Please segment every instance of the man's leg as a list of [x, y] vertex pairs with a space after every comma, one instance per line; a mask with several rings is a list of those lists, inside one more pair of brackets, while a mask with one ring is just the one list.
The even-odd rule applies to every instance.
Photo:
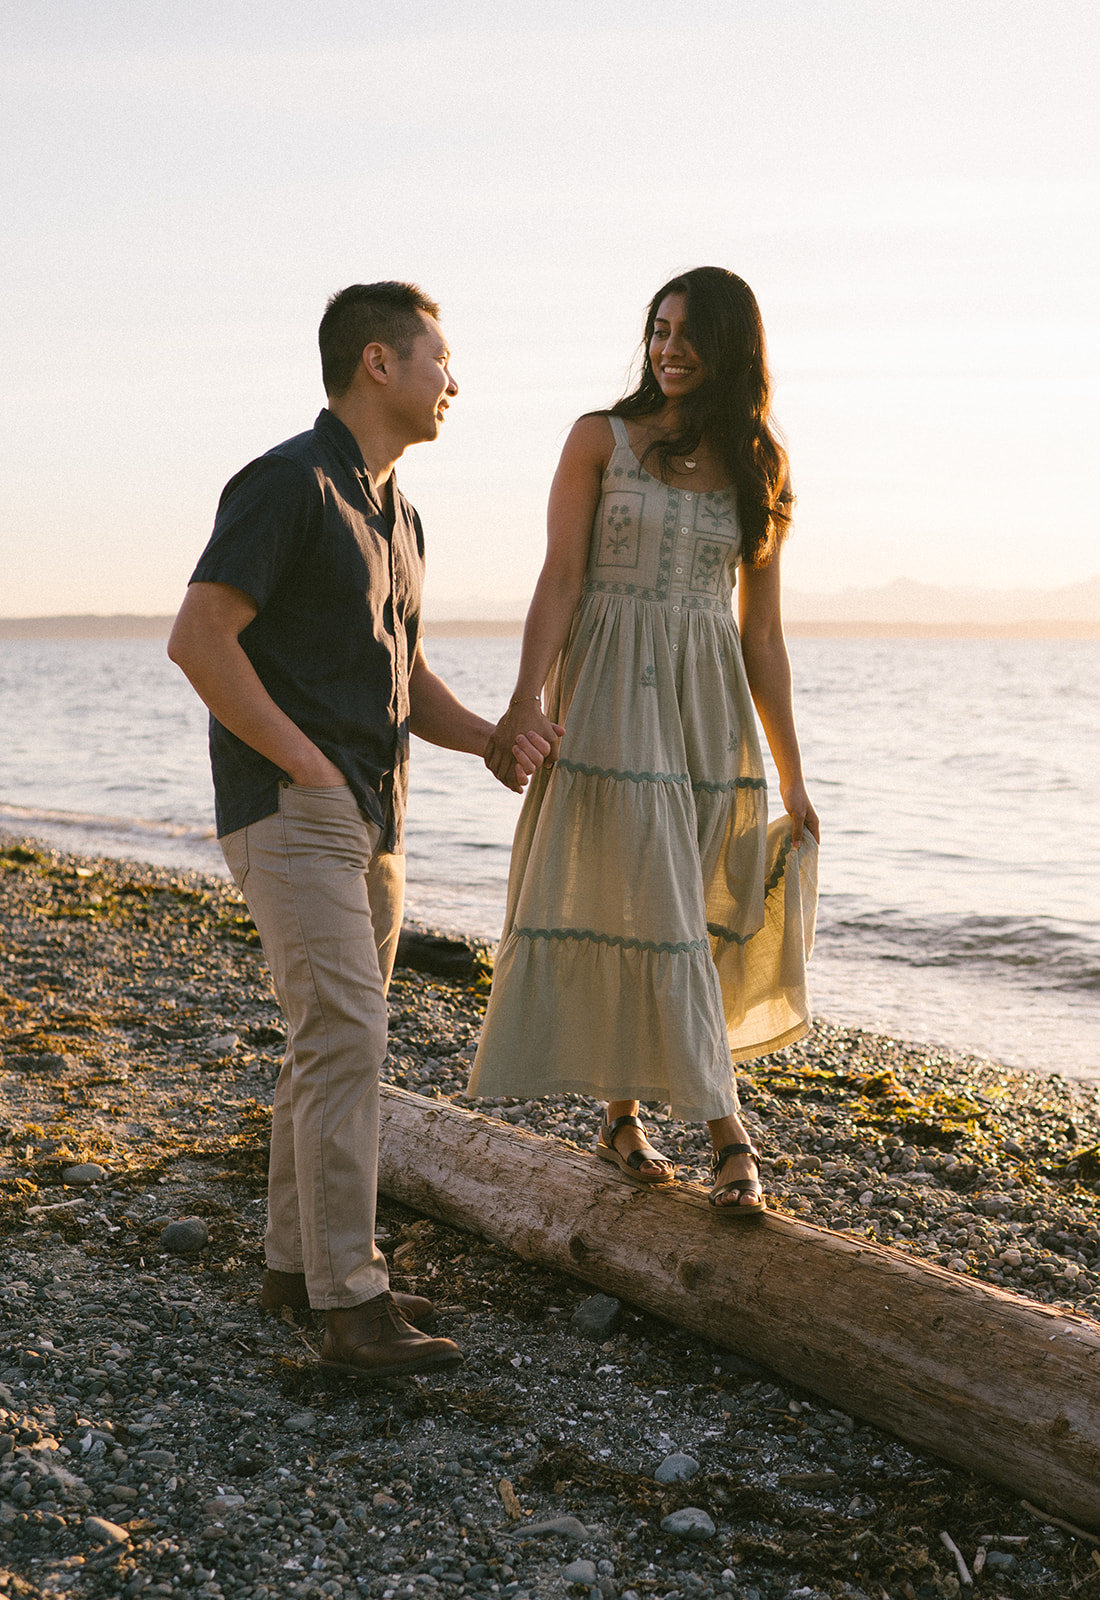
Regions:
[[387, 1047], [385, 990], [372, 914], [376, 905], [389, 968], [400, 917], [400, 892], [381, 892], [389, 874], [374, 862], [378, 830], [363, 819], [349, 790], [284, 787], [280, 791], [280, 811], [225, 841], [227, 857], [259, 930], [288, 1029], [287, 1053], [276, 1089], [272, 1134], [266, 1255], [269, 1266], [283, 1273], [305, 1272], [310, 1302], [317, 1309], [355, 1306], [385, 1291], [388, 1280], [384, 1258], [374, 1245], [378, 1118], [378, 1074]]
[[[321, 1364], [350, 1373], [384, 1376], [456, 1365], [462, 1356], [451, 1340], [426, 1336], [406, 1320], [406, 1309], [387, 1290], [386, 1261], [374, 1246], [380, 1068], [386, 1049], [386, 991], [400, 928], [404, 862], [376, 853], [378, 830], [363, 821], [349, 789], [309, 789], [288, 785], [280, 791], [280, 812], [224, 840], [224, 852], [259, 929], [287, 1024], [288, 1046], [276, 1093], [272, 1132], [266, 1253], [269, 1268], [280, 1274], [304, 1274], [310, 1304], [327, 1316]], [[275, 1297], [289, 1288], [285, 1281], [269, 1285]]]
[[[377, 1044], [370, 1096], [364, 1101], [360, 1132], [349, 1129], [354, 1157], [360, 1169], [364, 1194], [358, 1213], [335, 1204], [328, 1209], [327, 1224], [333, 1260], [346, 1263], [348, 1291], [356, 1297], [339, 1301], [341, 1306], [356, 1305], [388, 1288], [388, 1272], [383, 1254], [374, 1249], [371, 1283], [377, 1285], [359, 1293], [358, 1285], [368, 1280], [355, 1268], [360, 1255], [367, 1193], [369, 1197], [369, 1236], [373, 1246], [376, 1207], [380, 1095], [379, 1072], [386, 1053], [387, 995], [401, 930], [405, 875], [405, 857], [373, 850], [365, 873], [365, 890], [372, 932], [371, 984], [372, 988], [371, 1017], [381, 1019], [381, 1037]], [[299, 1128], [301, 1119], [296, 1119], [295, 1157], [301, 1186], [302, 1149]], [[430, 1304], [416, 1297], [399, 1297], [403, 1306], [431, 1310]], [[312, 1306], [322, 1305], [310, 1290]], [[377, 829], [369, 828], [373, 841], [377, 841]]]
[[367, 889], [379, 966], [384, 992], [388, 991], [395, 963], [403, 916], [405, 877], [405, 856], [374, 851], [367, 874]]

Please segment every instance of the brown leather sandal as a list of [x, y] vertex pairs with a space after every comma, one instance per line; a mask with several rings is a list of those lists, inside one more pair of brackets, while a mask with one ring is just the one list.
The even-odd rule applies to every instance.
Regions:
[[[767, 1210], [762, 1184], [758, 1177], [734, 1179], [722, 1184], [716, 1184], [709, 1196], [709, 1203], [721, 1212], [744, 1220], [762, 1216]], [[716, 1180], [725, 1161], [734, 1155], [750, 1155], [756, 1163], [758, 1175], [760, 1158], [759, 1153], [750, 1143], [730, 1143], [712, 1154], [711, 1165], [713, 1175]], [[740, 1196], [754, 1196], [756, 1203], [749, 1205], [743, 1204], [740, 1198], [736, 1204], [719, 1204], [720, 1197], [735, 1191]]]
[[[614, 1140], [617, 1133], [625, 1126], [636, 1126], [645, 1134], [644, 1125], [636, 1115], [622, 1115], [608, 1125], [605, 1114], [599, 1132], [596, 1148], [598, 1158], [614, 1163], [626, 1176], [646, 1184], [662, 1184], [675, 1181], [675, 1164], [652, 1147], [646, 1136], [644, 1145], [624, 1156], [614, 1148]], [[647, 1161], [661, 1164], [665, 1170], [655, 1175], [643, 1174], [639, 1169]]]

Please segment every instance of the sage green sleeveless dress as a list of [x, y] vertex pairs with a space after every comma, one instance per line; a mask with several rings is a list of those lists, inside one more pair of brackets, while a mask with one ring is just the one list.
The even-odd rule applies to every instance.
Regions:
[[566, 644], [548, 683], [547, 714], [567, 727], [559, 759], [531, 779], [513, 845], [506, 916], [488, 1009], [469, 1087], [471, 1095], [533, 1098], [572, 1092], [601, 1099], [667, 1102], [682, 1120], [714, 1119], [738, 1109], [734, 1062], [775, 1051], [806, 1033], [810, 1019], [805, 967], [813, 942], [818, 847], [808, 833], [795, 851], [787, 816], [768, 827], [766, 782], [731, 599], [741, 540], [732, 490], [699, 493], [665, 485], [638, 465], [621, 419], [611, 417], [615, 443], [597, 508], [584, 587]]

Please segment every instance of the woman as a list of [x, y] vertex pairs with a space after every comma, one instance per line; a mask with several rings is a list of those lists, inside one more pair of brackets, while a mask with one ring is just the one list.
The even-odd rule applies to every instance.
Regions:
[[[689, 270], [660, 289], [648, 309], [641, 381], [609, 412], [582, 416], [568, 437], [549, 497], [547, 556], [528, 615], [516, 690], [488, 745], [486, 763], [500, 777], [522, 733], [550, 739], [553, 759], [533, 779], [516, 831], [505, 927], [470, 1093], [530, 1097], [574, 1092], [607, 1100], [596, 1152], [642, 1183], [668, 1182], [674, 1165], [651, 1146], [637, 1114], [640, 1101], [670, 1102], [677, 1118], [706, 1120], [714, 1148], [712, 1202], [732, 1218], [759, 1216], [766, 1210], [757, 1153], [741, 1120], [733, 1062], [774, 1051], [802, 1036], [810, 1025], [804, 966], [812, 943], [819, 823], [803, 782], [780, 609], [779, 547], [789, 528], [791, 498], [785, 453], [771, 430], [764, 335], [755, 298], [743, 280], [718, 267]], [[769, 828], [753, 702], [770, 743], [787, 815]], [[740, 638], [732, 617], [731, 592], [738, 566]]]

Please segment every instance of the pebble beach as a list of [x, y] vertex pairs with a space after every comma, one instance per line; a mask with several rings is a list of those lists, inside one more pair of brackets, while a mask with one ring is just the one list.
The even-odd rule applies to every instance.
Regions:
[[[318, 1319], [266, 1318], [259, 1308], [268, 1115], [284, 1034], [254, 931], [236, 890], [216, 878], [88, 857], [0, 834], [0, 1595], [195, 1595], [214, 1600], [328, 1596], [718, 1600], [931, 1600], [934, 1596], [1057, 1597], [1100, 1593], [1100, 1546], [1033, 1495], [1047, 1518], [1004, 1490], [916, 1451], [743, 1358], [383, 1197], [379, 1233], [397, 1287], [430, 1295], [466, 1360], [454, 1375], [365, 1383], [321, 1377]], [[820, 1021], [800, 1044], [738, 1070], [747, 1121], [760, 1147], [770, 1207], [1095, 1318], [1100, 1306], [1100, 1096], [1095, 1085], [1011, 1071], [994, 1062]], [[591, 1150], [599, 1109], [583, 1100], [472, 1102], [463, 1093], [487, 996], [491, 953], [473, 944], [457, 977], [399, 966], [391, 993], [390, 1083]], [[646, 1111], [655, 1143], [678, 1159], [682, 1178], [707, 1182], [705, 1131], [680, 1125], [659, 1107]]]

